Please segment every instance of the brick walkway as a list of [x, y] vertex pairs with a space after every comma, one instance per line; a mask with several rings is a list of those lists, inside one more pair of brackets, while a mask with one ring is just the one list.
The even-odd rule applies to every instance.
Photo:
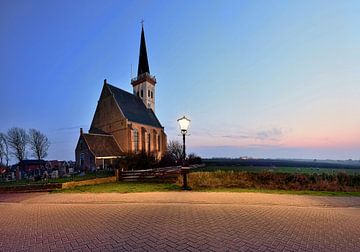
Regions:
[[249, 193], [236, 193], [160, 192], [159, 193], [105, 194], [0, 194], [0, 251], [42, 251], [62, 251], [66, 250], [85, 251], [125, 251], [172, 251], [176, 250], [187, 251], [360, 251], [360, 197], [318, 197]]

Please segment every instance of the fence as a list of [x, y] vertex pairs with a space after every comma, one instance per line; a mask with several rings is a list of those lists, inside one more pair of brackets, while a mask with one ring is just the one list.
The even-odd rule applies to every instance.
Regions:
[[133, 182], [137, 181], [146, 182], [172, 182], [176, 181], [177, 178], [180, 173], [181, 166], [177, 166], [175, 167], [169, 167], [152, 169], [142, 170], [124, 171], [118, 170], [117, 175], [118, 181], [122, 181]]
[[[125, 171], [117, 170], [116, 176], [118, 181], [137, 182], [137, 181], [146, 182], [175, 182], [180, 174], [181, 170], [181, 166], [175, 166], [171, 167], [168, 167], [152, 169], [143, 170], [139, 170]], [[203, 165], [192, 165], [191, 164], [190, 169], [194, 169], [199, 168], [205, 166]]]

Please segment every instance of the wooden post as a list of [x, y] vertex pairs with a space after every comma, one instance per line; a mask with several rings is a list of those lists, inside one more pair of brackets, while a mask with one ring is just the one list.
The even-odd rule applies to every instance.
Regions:
[[121, 177], [121, 171], [118, 167], [115, 171], [116, 179], [117, 182], [121, 181], [122, 177], [121, 179], [122, 175]]

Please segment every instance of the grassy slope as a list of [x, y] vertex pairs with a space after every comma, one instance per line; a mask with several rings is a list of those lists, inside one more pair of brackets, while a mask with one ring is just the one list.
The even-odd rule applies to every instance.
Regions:
[[[80, 186], [72, 189], [60, 190], [54, 192], [69, 193], [79, 193], [83, 192], [102, 193], [110, 193], [114, 192], [119, 193], [144, 192], [157, 192], [176, 191], [180, 191], [181, 189], [178, 185], [172, 184], [150, 183], [144, 183], [123, 182], [119, 183], [111, 183], [95, 185], [85, 186]], [[279, 190], [248, 189], [234, 188], [218, 188], [212, 189], [208, 188], [208, 189], [195, 190], [193, 191], [210, 192], [251, 192], [264, 193], [287, 194], [303, 195], [326, 196], [360, 196], [360, 192], [335, 192], [313, 191], [301, 191]]]
[[120, 183], [112, 183], [100, 184], [94, 185], [80, 186], [70, 189], [61, 190], [56, 192], [74, 193], [85, 192], [101, 193], [108, 192], [126, 193], [135, 192], [144, 192], [167, 191], [173, 191], [180, 190], [180, 187], [174, 184], [156, 183], [148, 183], [126, 182], [122, 182]]

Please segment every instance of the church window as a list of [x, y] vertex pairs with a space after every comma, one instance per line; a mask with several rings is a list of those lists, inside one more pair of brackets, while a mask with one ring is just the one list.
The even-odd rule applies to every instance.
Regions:
[[160, 139], [160, 135], [158, 135], [158, 140], [157, 138], [158, 142], [158, 151], [160, 151], [160, 147], [161, 143]]
[[151, 98], [153, 98], [153, 92], [151, 90]]
[[136, 129], [135, 128], [133, 132], [134, 144], [134, 152], [137, 153], [138, 151], [138, 145], [139, 141], [138, 134], [138, 130]]
[[84, 164], [84, 153], [80, 153], [80, 166], [82, 167]]
[[150, 97], [150, 90], [148, 90], [148, 97]]
[[148, 148], [148, 152], [150, 152], [150, 150], [151, 144], [150, 146], [151, 142], [151, 136], [149, 132], [147, 140], [149, 141], [147, 142]]
[[141, 90], [141, 97], [143, 97], [143, 90]]

